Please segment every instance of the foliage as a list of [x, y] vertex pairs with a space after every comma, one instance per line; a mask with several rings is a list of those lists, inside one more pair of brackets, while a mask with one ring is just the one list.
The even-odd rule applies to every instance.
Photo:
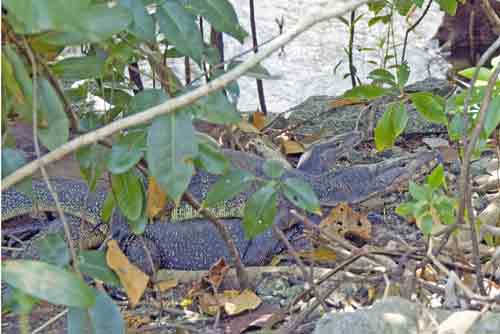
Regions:
[[[219, 64], [219, 51], [205, 40], [197, 22], [201, 17], [218, 31], [227, 34], [241, 43], [247, 37], [229, 0], [120, 0], [116, 1], [88, 0], [73, 0], [70, 7], [62, 0], [7, 0], [2, 4], [7, 13], [2, 17], [4, 42], [2, 46], [2, 177], [7, 176], [26, 163], [22, 152], [16, 149], [10, 125], [20, 122], [32, 124], [36, 112], [38, 140], [51, 151], [68, 142], [70, 131], [82, 134], [153, 107], [200, 86], [202, 79], [209, 81], [225, 73], [239, 62], [235, 59], [227, 65]], [[236, 108], [240, 91], [236, 82], [203, 98], [192, 105], [156, 118], [150, 124], [133, 127], [103, 142], [78, 150], [75, 154], [83, 177], [92, 190], [103, 173], [109, 173], [112, 187], [101, 214], [104, 221], [109, 221], [113, 209], [120, 210], [128, 220], [134, 233], [141, 234], [148, 220], [146, 200], [147, 189], [142, 167], [146, 166], [158, 185], [174, 202], [179, 203], [197, 168], [221, 176], [205, 198], [202, 206], [209, 207], [249, 189], [255, 190], [244, 209], [243, 225], [247, 237], [251, 238], [268, 229], [276, 218], [278, 204], [285, 200], [310, 213], [321, 214], [318, 199], [309, 185], [298, 179], [282, 177], [285, 168], [275, 161], [267, 161], [263, 169], [265, 176], [259, 177], [233, 168], [218, 147], [194, 128], [195, 120], [227, 125], [239, 123], [241, 116]], [[67, 326], [71, 332], [124, 333], [124, 324], [117, 307], [106, 295], [93, 289], [76, 273], [116, 286], [120, 284], [116, 274], [107, 267], [103, 251], [81, 252], [75, 262], [76, 272], [69, 266], [69, 252], [63, 238], [49, 236], [50, 240], [40, 240], [39, 253], [44, 261], [3, 261], [1, 278], [13, 288], [11, 308], [27, 314], [38, 298], [70, 307]], [[462, 110], [466, 92], [459, 92], [446, 99], [427, 93], [407, 94], [404, 90], [411, 70], [404, 60], [398, 63], [389, 39], [382, 37], [377, 48], [385, 51], [380, 59], [368, 61], [380, 66], [368, 76], [370, 82], [363, 85], [357, 76], [357, 86], [345, 93], [346, 97], [368, 100], [387, 95], [396, 98], [378, 122], [375, 132], [377, 150], [390, 148], [404, 129], [408, 119], [403, 103], [409, 99], [426, 120], [447, 125], [451, 138], [458, 139], [464, 126], [463, 114], [470, 118], [467, 134], [474, 126], [479, 103], [484, 93], [484, 85], [479, 85], [474, 92], [469, 111]], [[401, 214], [412, 215], [420, 222], [424, 232], [430, 233], [429, 220], [437, 218], [447, 224], [453, 219], [455, 207], [452, 200], [443, 194], [444, 179], [439, 166], [429, 177], [425, 186], [411, 185], [412, 202], [399, 209]], [[422, 7], [423, 0], [371, 1], [369, 26], [382, 23], [392, 30], [393, 15], [407, 15], [413, 5]], [[124, 75], [126, 70], [142, 72], [129, 64], [145, 62], [162, 82], [162, 89], [147, 89], [133, 95], [132, 90], [138, 90], [138, 83]], [[169, 57], [187, 57], [205, 74], [184, 85], [164, 60]], [[478, 150], [500, 121], [498, 84]], [[87, 97], [91, 94], [108, 103], [106, 109], [98, 111], [89, 106]], [[456, 9], [457, 0], [439, 0], [441, 8], [452, 14]], [[256, 66], [249, 75], [260, 78], [272, 78], [262, 66]], [[353, 31], [362, 14], [349, 21], [341, 19]], [[67, 57], [67, 52], [79, 46], [82, 51], [78, 56]], [[491, 70], [483, 69], [479, 79], [487, 80]], [[28, 192], [30, 179], [16, 186]], [[366, 48], [359, 52], [371, 52], [375, 50]], [[467, 77], [471, 72], [466, 70], [461, 74]], [[345, 51], [352, 56], [353, 48]]]

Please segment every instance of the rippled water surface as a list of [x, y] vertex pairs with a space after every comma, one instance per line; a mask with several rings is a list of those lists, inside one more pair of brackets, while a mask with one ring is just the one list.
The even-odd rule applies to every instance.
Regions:
[[[298, 37], [285, 47], [285, 55], [274, 54], [262, 63], [271, 74], [280, 76], [280, 80], [264, 81], [265, 94], [268, 110], [274, 112], [283, 112], [313, 95], [336, 95], [351, 87], [350, 78], [343, 79], [343, 75], [347, 72], [347, 57], [344, 51], [348, 41], [347, 27], [337, 19], [318, 24]], [[407, 56], [412, 71], [410, 78], [411, 82], [431, 76], [443, 78], [448, 66], [438, 55], [430, 40], [440, 24], [442, 15], [438, 8], [433, 6], [421, 23], [410, 35]], [[326, 3], [336, 1], [302, 0], [274, 0], [270, 1], [256, 0], [255, 5], [259, 43], [278, 35], [279, 29], [274, 19], [283, 17], [285, 22], [284, 30], [291, 29], [301, 17], [311, 10], [311, 6], [322, 6]], [[377, 47], [378, 40], [386, 34], [386, 26], [378, 24], [368, 29], [367, 20], [374, 15], [367, 12], [366, 6], [356, 12], [367, 14], [356, 26], [355, 43], [356, 48], [376, 48], [376, 52], [355, 52], [354, 61], [361, 79], [366, 79], [366, 74], [375, 67], [366, 61], [373, 60], [380, 63], [384, 51]], [[241, 92], [239, 106], [241, 110], [257, 110], [258, 102], [255, 80], [243, 78], [239, 80]], [[242, 25], [250, 33], [250, 14], [248, 0], [232, 0]], [[225, 35], [225, 53], [226, 59], [251, 47], [250, 39], [243, 45]], [[396, 15], [395, 30], [395, 39], [402, 44], [407, 23], [404, 17]], [[411, 23], [415, 22], [421, 13], [420, 9], [408, 18]], [[335, 75], [334, 67], [339, 61], [343, 61]], [[398, 45], [397, 50], [398, 58], [401, 57], [402, 46]], [[180, 64], [176, 69], [181, 75], [184, 71]]]

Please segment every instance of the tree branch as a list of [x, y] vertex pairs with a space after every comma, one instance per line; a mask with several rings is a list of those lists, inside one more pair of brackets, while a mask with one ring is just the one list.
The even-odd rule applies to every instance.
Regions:
[[205, 85], [185, 94], [142, 112], [124, 118], [111, 123], [103, 127], [76, 138], [56, 149], [18, 169], [18, 170], [2, 180], [1, 191], [8, 188], [30, 175], [31, 175], [41, 167], [58, 160], [80, 148], [96, 142], [117, 132], [137, 125], [146, 123], [152, 120], [156, 117], [170, 112], [188, 105], [200, 98], [223, 87], [241, 76], [275, 51], [314, 25], [325, 20], [343, 15], [348, 12], [368, 2], [368, 0], [355, 0], [348, 3], [344, 3], [334, 8], [319, 8], [309, 15], [303, 18], [297, 25], [268, 44], [232, 70]]

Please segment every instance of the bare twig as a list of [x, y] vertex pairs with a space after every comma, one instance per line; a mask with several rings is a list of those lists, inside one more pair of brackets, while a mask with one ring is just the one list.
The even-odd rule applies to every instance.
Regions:
[[420, 23], [426, 15], [433, 1], [434, 0], [429, 0], [429, 1], [421, 16], [415, 22], [415, 23], [406, 30], [405, 35], [401, 59], [401, 63], [403, 64], [405, 60], [407, 44], [408, 42], [409, 33], [413, 31]]
[[[23, 43], [32, 67], [33, 96], [32, 109], [32, 119], [33, 139], [35, 151], [38, 160], [40, 159], [41, 153], [38, 141], [38, 77], [35, 57], [27, 41], [23, 37]], [[80, 276], [82, 276], [78, 267], [78, 261], [74, 244], [72, 239], [69, 225], [67, 221], [57, 194], [51, 185], [45, 166], [40, 166], [40, 171], [50, 193], [54, 200], [57, 211], [62, 223], [69, 248], [72, 260], [73, 267], [76, 273]]]
[[4, 178], [1, 187], [2, 191], [10, 187], [26, 177], [32, 174], [41, 167], [60, 159], [81, 147], [94, 143], [99, 140], [107, 137], [117, 132], [136, 125], [147, 123], [156, 117], [170, 112], [188, 105], [200, 98], [212, 92], [220, 89], [241, 76], [264, 59], [284, 45], [314, 25], [325, 20], [342, 15], [355, 8], [368, 2], [368, 0], [356, 0], [343, 4], [335, 8], [322, 8], [303, 18], [296, 26], [279, 36], [265, 47], [261, 48], [259, 52], [251, 56], [245, 61], [227, 73], [198, 88], [187, 93], [141, 112], [115, 121], [105, 126], [74, 139], [49, 153], [27, 164], [8, 176]]
[[[257, 31], [256, 30], [255, 15], [254, 0], [249, 0], [250, 12], [250, 19], [252, 38], [253, 48], [255, 53], [259, 52], [258, 51]], [[256, 79], [256, 82], [259, 100], [260, 105], [262, 113], [267, 114], [267, 107], [265, 101], [264, 89], [262, 79]]]

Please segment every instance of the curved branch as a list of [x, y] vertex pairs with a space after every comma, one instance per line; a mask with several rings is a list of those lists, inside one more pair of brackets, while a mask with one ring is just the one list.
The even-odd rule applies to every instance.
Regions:
[[284, 45], [312, 26], [322, 21], [343, 15], [348, 12], [368, 2], [370, 0], [355, 0], [343, 4], [334, 8], [319, 8], [309, 15], [305, 17], [294, 27], [274, 40], [251, 56], [245, 61], [230, 71], [216, 79], [190, 92], [139, 113], [124, 118], [111, 123], [103, 127], [76, 138], [67, 143], [22, 167], [2, 180], [1, 191], [8, 188], [30, 175], [31, 175], [41, 167], [58, 160], [80, 148], [96, 142], [117, 132], [136, 125], [147, 123], [156, 117], [170, 112], [188, 105], [200, 98], [223, 87], [241, 76], [264, 59]]

